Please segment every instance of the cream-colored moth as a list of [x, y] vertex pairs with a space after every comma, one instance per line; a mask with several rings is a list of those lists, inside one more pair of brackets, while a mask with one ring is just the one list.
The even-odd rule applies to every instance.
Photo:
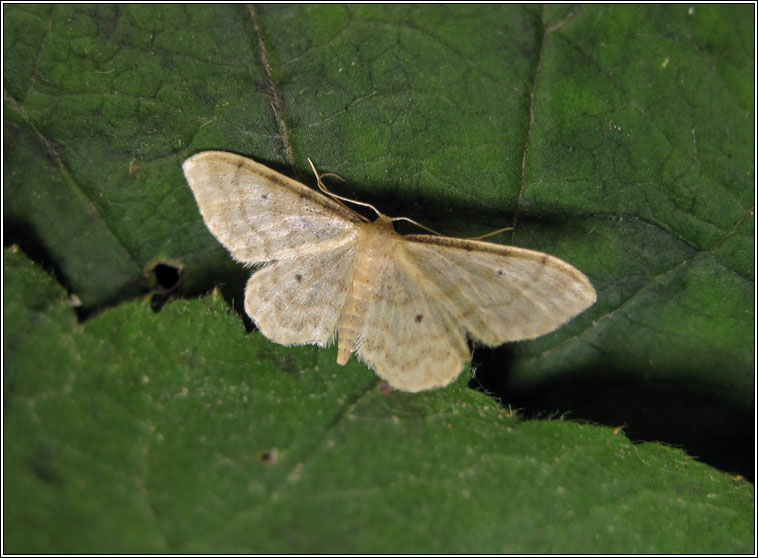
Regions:
[[337, 363], [344, 365], [354, 352], [395, 389], [413, 392], [445, 386], [457, 378], [471, 354], [465, 336], [492, 348], [505, 342], [534, 338], [552, 331], [593, 304], [597, 295], [586, 276], [563, 260], [537, 251], [480, 241], [425, 234], [401, 235], [396, 232], [390, 218], [379, 213], [372, 223], [340, 202], [339, 196], [321, 193], [248, 158], [225, 152], [210, 151], [197, 154], [184, 161], [183, 169], [208, 229], [231, 253], [235, 259], [246, 264], [268, 263], [251, 276], [245, 289], [245, 310], [266, 338], [283, 345], [315, 344], [324, 347], [338, 339]]

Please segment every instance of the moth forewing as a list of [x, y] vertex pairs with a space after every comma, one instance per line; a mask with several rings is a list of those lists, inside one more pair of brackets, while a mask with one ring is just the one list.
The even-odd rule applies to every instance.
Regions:
[[208, 229], [230, 252], [237, 261], [251, 263], [292, 258], [340, 247], [356, 238], [355, 224], [363, 222], [361, 217], [325, 195], [252, 160], [232, 153], [210, 151], [199, 153], [187, 159], [182, 167]]

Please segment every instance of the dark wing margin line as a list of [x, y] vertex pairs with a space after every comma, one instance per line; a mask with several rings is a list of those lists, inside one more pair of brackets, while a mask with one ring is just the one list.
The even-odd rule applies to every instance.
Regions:
[[219, 151], [203, 151], [191, 156], [192, 162], [198, 162], [205, 158], [226, 159], [228, 163], [235, 165], [239, 168], [245, 167], [250, 171], [265, 178], [275, 185], [288, 190], [311, 202], [324, 208], [353, 223], [361, 223], [365, 222], [362, 216], [325, 195], [296, 180], [286, 176], [268, 167], [249, 158], [231, 152]]
[[544, 265], [550, 265], [557, 268], [595, 292], [594, 288], [586, 275], [570, 264], [559, 258], [542, 252], [518, 247], [501, 245], [481, 241], [461, 239], [443, 236], [425, 235], [404, 235], [403, 237], [406, 241], [459, 249], [467, 252], [480, 251], [512, 258], [521, 258], [536, 261]]

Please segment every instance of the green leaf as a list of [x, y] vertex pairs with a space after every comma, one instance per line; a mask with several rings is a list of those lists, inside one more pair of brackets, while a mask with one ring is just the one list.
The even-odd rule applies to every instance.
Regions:
[[[6, 243], [16, 243], [56, 279], [33, 269], [17, 254], [5, 257], [5, 549], [14, 552], [392, 552], [749, 552], [752, 548], [752, 488], [661, 444], [635, 444], [603, 427], [557, 420], [518, 421], [502, 410], [509, 404], [529, 417], [557, 414], [624, 429], [632, 439], [676, 444], [712, 466], [753, 476], [754, 368], [754, 11], [747, 5], [582, 6], [230, 5], [16, 5], [4, 5], [4, 211]], [[201, 149], [234, 150], [313, 185], [306, 159], [347, 179], [332, 188], [392, 215], [405, 215], [450, 235], [474, 236], [512, 224], [517, 228], [492, 240], [545, 251], [565, 259], [588, 275], [598, 291], [598, 303], [552, 335], [474, 354], [477, 386], [503, 401], [503, 408], [465, 386], [465, 376], [449, 389], [417, 395], [378, 393], [374, 374], [355, 362], [339, 368], [333, 350], [279, 347], [242, 328], [241, 319], [218, 297], [191, 298], [219, 285], [238, 308], [247, 275], [207, 232], [180, 170], [181, 161]], [[155, 315], [150, 311], [165, 296], [178, 297]], [[151, 292], [152, 304], [132, 299]]]
[[147, 301], [127, 302], [78, 326], [63, 290], [17, 251], [6, 251], [6, 323], [18, 318], [25, 327], [5, 348], [5, 549], [12, 553], [92, 553], [464, 552], [746, 552], [751, 548], [753, 487], [689, 458], [683, 451], [654, 444], [635, 445], [614, 429], [558, 420], [523, 422], [486, 396], [467, 388], [465, 378], [447, 389], [415, 395], [380, 390], [372, 373], [355, 362], [335, 373], [335, 349], [295, 348], [280, 354], [262, 336], [246, 334], [237, 317], [216, 294], [199, 299], [174, 301], [156, 315]]

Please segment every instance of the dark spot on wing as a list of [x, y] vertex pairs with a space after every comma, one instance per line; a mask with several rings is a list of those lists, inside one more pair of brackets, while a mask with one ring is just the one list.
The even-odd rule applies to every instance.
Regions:
[[422, 314], [418, 314], [417, 316], [416, 314], [415, 321], [418, 323], [422, 322], [423, 316]]
[[295, 277], [296, 280], [299, 284], [302, 280], [302, 275], [300, 274], [296, 274]]
[[267, 200], [269, 196], [268, 194], [262, 194], [261, 197], [263, 200]]
[[282, 187], [286, 186], [286, 184], [282, 177], [277, 174], [274, 174], [272, 171], [272, 174], [267, 174], [266, 176], [267, 180], [277, 185], [278, 186], [282, 186]]

